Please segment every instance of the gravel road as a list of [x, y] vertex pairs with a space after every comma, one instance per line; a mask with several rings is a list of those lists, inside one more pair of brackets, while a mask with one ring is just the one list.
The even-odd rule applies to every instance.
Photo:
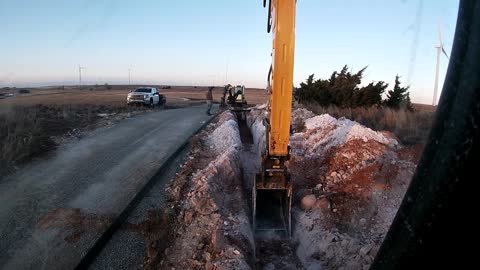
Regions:
[[88, 269], [97, 270], [120, 269], [142, 269], [147, 244], [149, 235], [157, 233], [157, 230], [164, 229], [151, 219], [152, 210], [155, 213], [160, 210], [162, 211], [166, 207], [165, 196], [161, 196], [165, 191], [166, 184], [175, 177], [175, 173], [179, 170], [180, 165], [183, 164], [186, 157], [190, 149], [188, 147], [180, 152], [169, 168], [156, 179], [154, 179], [155, 183], [145, 196], [131, 213], [123, 225], [112, 237], [97, 256]]
[[138, 191], [155, 173], [162, 163], [210, 117], [205, 114], [206, 105], [178, 109], [147, 113], [123, 120], [110, 127], [97, 129], [80, 140], [64, 145], [47, 158], [33, 163], [0, 182], [0, 269], [73, 269], [86, 251]]

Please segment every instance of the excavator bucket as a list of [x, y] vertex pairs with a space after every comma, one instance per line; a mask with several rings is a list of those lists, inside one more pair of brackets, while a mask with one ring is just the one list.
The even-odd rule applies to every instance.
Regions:
[[255, 232], [258, 233], [269, 231], [273, 232], [281, 236], [290, 237], [291, 231], [291, 211], [292, 189], [290, 184], [280, 185], [271, 185], [265, 184], [260, 175], [256, 175], [255, 184], [253, 190], [253, 224]]

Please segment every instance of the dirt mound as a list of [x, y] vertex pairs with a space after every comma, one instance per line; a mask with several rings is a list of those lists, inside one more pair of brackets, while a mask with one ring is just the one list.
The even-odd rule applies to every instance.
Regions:
[[254, 264], [253, 255], [253, 236], [247, 214], [247, 204], [242, 192], [242, 176], [239, 152], [241, 144], [238, 126], [231, 113], [227, 112], [220, 115], [217, 123], [211, 125], [195, 139], [189, 159], [183, 166], [181, 171], [167, 189], [172, 220], [175, 225], [170, 238], [171, 243], [164, 251], [158, 250], [158, 257], [147, 258], [145, 268], [175, 269], [248, 269]]
[[[293, 221], [294, 225], [293, 240], [297, 243], [296, 254], [306, 269], [365, 269], [369, 267], [393, 219], [400, 204], [416, 165], [419, 146], [413, 149], [402, 147], [392, 134], [372, 130], [353, 121], [343, 118], [337, 119], [327, 114], [315, 116], [305, 108], [292, 111], [292, 125], [295, 132], [290, 138], [291, 158], [287, 165], [292, 176], [294, 199]], [[261, 148], [264, 144], [265, 130], [262, 123], [267, 114], [264, 107], [256, 106], [247, 120], [254, 136], [255, 145]]]
[[[241, 141], [237, 122], [231, 113], [223, 113], [218, 120], [194, 139], [190, 157], [167, 189], [169, 196], [168, 215], [172, 225], [171, 233], [155, 240], [156, 254], [146, 258], [145, 268], [175, 269], [248, 269], [252, 268], [273, 269], [367, 269], [372, 262], [400, 204], [414, 170], [420, 147], [406, 148], [399, 144], [393, 135], [374, 131], [346, 118], [336, 119], [328, 115], [315, 116], [305, 109], [292, 111], [292, 121], [296, 133], [291, 136], [291, 158], [287, 165], [291, 174], [294, 188], [293, 217], [293, 239], [263, 238], [254, 239], [249, 219], [248, 199], [242, 191], [242, 178], [254, 174], [265, 146], [265, 128], [262, 121], [267, 117], [266, 106], [257, 106], [247, 115], [247, 125], [253, 135], [253, 143], [248, 147], [247, 156]], [[168, 245], [159, 245], [159, 240], [165, 243], [168, 238]], [[247, 182], [243, 179], [243, 189]]]
[[292, 136], [291, 141], [292, 148], [296, 155], [318, 155], [318, 153], [328, 151], [331, 147], [340, 146], [347, 143], [352, 140], [361, 140], [365, 143], [372, 141], [391, 147], [396, 147], [399, 145], [397, 141], [384, 135], [383, 133], [374, 131], [353, 121], [344, 118], [336, 119], [327, 114], [321, 115], [306, 119], [305, 124], [306, 131], [296, 133]]
[[291, 125], [294, 131], [296, 132], [300, 132], [305, 130], [305, 120], [315, 116], [316, 115], [312, 112], [308, 110], [303, 108], [295, 109], [292, 113], [291, 121]]
[[306, 267], [320, 267], [324, 269], [360, 269], [369, 267], [397, 211], [415, 168], [412, 159], [403, 159], [399, 153], [404, 152], [403, 147], [392, 136], [372, 130], [345, 118], [336, 119], [325, 114], [305, 119], [305, 130], [291, 135], [292, 158], [288, 165], [294, 182], [295, 203], [298, 208], [294, 216], [296, 222], [295, 237], [299, 242], [297, 254]]

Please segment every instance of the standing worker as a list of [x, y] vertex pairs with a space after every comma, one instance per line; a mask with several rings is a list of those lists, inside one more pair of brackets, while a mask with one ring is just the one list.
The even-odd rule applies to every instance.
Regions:
[[226, 107], [226, 96], [228, 92], [228, 91], [231, 86], [230, 84], [226, 84], [224, 88], [222, 98], [221, 96], [220, 107], [222, 108]]
[[209, 115], [213, 115], [211, 113], [212, 104], [213, 100], [213, 96], [212, 91], [214, 87], [209, 87], [206, 95], [207, 104], [208, 108], [206, 112], [208, 116]]

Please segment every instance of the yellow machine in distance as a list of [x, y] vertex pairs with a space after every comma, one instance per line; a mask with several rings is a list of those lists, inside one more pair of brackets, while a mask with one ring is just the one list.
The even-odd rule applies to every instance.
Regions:
[[[262, 163], [261, 172], [256, 175], [255, 184], [253, 191], [253, 203], [254, 229], [258, 231], [265, 230], [284, 231], [289, 236], [291, 232], [291, 206], [292, 188], [290, 180], [290, 175], [284, 163], [289, 159], [289, 151], [290, 121], [292, 104], [295, 32], [295, 16], [296, 0], [270, 0], [268, 8], [267, 32], [273, 31], [271, 78], [271, 89], [269, 107], [269, 118], [265, 120], [266, 134], [266, 149], [262, 156]], [[270, 86], [270, 74], [267, 82]], [[264, 7], [267, 2], [264, 0]]]

